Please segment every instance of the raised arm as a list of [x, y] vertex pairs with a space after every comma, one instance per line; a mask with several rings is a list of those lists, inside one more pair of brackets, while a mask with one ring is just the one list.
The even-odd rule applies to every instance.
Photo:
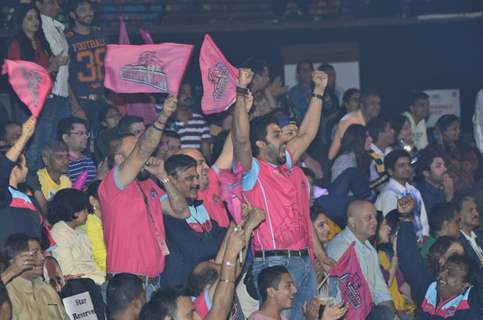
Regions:
[[7, 152], [5, 155], [6, 158], [15, 163], [24, 150], [27, 143], [34, 133], [37, 121], [32, 115], [27, 121], [23, 123], [21, 136], [19, 138], [15, 143]]
[[233, 115], [232, 137], [234, 149], [234, 160], [240, 162], [245, 170], [251, 170], [252, 155], [250, 141], [249, 118], [245, 103], [245, 95], [241, 91], [249, 92], [247, 88], [253, 77], [253, 72], [249, 69], [245, 69], [241, 68], [238, 79], [238, 84], [237, 95]]
[[315, 84], [313, 94], [314, 96], [311, 97], [308, 109], [300, 126], [298, 135], [290, 141], [288, 143], [287, 147], [291, 152], [293, 157], [293, 161], [297, 162], [299, 158], [303, 155], [318, 133], [322, 109], [322, 100], [328, 80], [327, 74], [321, 71], [314, 71], [312, 76], [314, 84]]
[[[220, 155], [214, 164], [217, 167], [221, 170], [226, 169], [230, 169], [232, 165], [234, 156], [232, 132], [230, 131], [226, 137], [222, 151]], [[245, 107], [248, 114], [253, 106], [253, 96], [251, 92], [247, 92], [249, 93], [245, 96]]]
[[160, 140], [168, 119], [176, 109], [177, 101], [176, 97], [168, 97], [164, 104], [163, 111], [152, 125], [148, 127], [138, 140], [133, 150], [126, 159], [126, 160], [119, 165], [119, 181], [123, 187], [134, 181], [134, 180], [159, 144]]

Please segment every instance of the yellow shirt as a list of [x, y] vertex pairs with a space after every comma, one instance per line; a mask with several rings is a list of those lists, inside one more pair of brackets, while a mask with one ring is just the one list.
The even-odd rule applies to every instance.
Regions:
[[12, 309], [13, 319], [20, 320], [43, 320], [47, 319], [51, 320], [64, 319], [69, 319], [66, 313], [62, 303], [56, 291], [49, 285], [45, 283], [39, 278], [33, 281], [30, 281], [18, 276], [6, 285], [7, 291], [12, 304]]
[[91, 243], [92, 247], [92, 256], [95, 263], [97, 267], [101, 270], [105, 272], [106, 270], [106, 249], [103, 234], [103, 228], [101, 219], [97, 215], [93, 214], [89, 214], [85, 225], [80, 228], [84, 229]]
[[41, 188], [42, 193], [46, 199], [46, 200], [50, 200], [59, 190], [67, 188], [71, 188], [72, 184], [70, 179], [65, 175], [60, 175], [60, 183], [58, 184], [54, 182], [48, 173], [46, 167], [37, 171], [37, 174]]

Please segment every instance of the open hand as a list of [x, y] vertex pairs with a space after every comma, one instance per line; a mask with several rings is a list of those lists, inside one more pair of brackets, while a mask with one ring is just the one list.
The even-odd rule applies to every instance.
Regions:
[[35, 131], [37, 119], [35, 117], [31, 116], [30, 117], [30, 118], [25, 121], [22, 126], [22, 131], [21, 136], [27, 139], [27, 140], [31, 138], [33, 135]]

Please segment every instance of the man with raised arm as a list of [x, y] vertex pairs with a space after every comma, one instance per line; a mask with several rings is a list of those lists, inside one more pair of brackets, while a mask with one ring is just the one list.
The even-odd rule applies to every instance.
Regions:
[[[143, 280], [148, 295], [159, 282], [159, 274], [164, 270], [164, 256], [169, 254], [165, 239], [163, 213], [173, 217], [183, 219], [190, 215], [184, 197], [179, 197], [177, 191], [163, 169], [157, 167], [151, 157], [159, 143], [167, 121], [176, 108], [177, 103], [176, 98], [171, 97], [166, 100], [163, 111], [152, 125], [148, 127], [142, 136], [138, 139], [131, 135], [123, 136], [112, 143], [108, 158], [111, 171], [99, 186], [99, 198], [102, 209], [102, 216], [107, 253], [107, 265], [108, 279], [112, 274], [124, 272], [139, 275]], [[165, 190], [170, 200], [161, 202], [160, 197], [164, 193], [150, 177], [149, 171], [156, 176], [163, 184]]]
[[[241, 68], [238, 80], [237, 95], [233, 116], [233, 134], [234, 155], [237, 165], [236, 172], [243, 172], [243, 194], [252, 207], [263, 209], [266, 213], [266, 220], [253, 232], [252, 248], [254, 252], [253, 279], [266, 267], [274, 265], [287, 265], [296, 285], [297, 291], [292, 309], [287, 311], [289, 320], [305, 319], [302, 308], [304, 304], [316, 295], [316, 276], [311, 263], [314, 247], [309, 211], [309, 184], [301, 169], [294, 165], [305, 151], [317, 134], [322, 110], [322, 101], [327, 83], [327, 75], [319, 70], [313, 73], [314, 90], [306, 113], [297, 136], [288, 142], [283, 139], [280, 127], [274, 119], [263, 117], [253, 120], [250, 125], [244, 97], [248, 92], [247, 88], [253, 76], [253, 71]], [[323, 262], [329, 261], [319, 244], [315, 249], [315, 255]]]

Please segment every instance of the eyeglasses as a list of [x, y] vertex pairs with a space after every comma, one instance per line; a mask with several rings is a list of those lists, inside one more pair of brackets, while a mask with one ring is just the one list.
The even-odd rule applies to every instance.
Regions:
[[71, 132], [68, 134], [79, 136], [83, 136], [90, 137], [90, 132], [86, 132], [82, 131], [83, 132]]

